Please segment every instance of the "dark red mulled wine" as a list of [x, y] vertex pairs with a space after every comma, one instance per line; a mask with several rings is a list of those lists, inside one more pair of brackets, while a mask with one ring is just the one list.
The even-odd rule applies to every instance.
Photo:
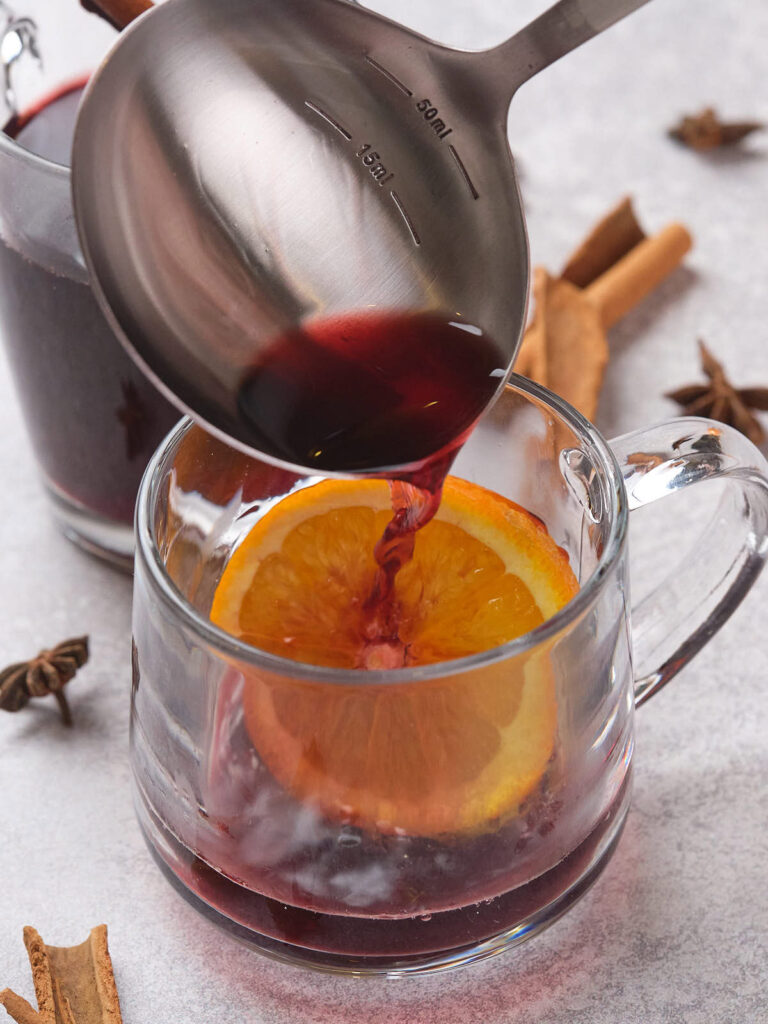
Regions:
[[[245, 878], [243, 861], [230, 861], [232, 849], [246, 848], [250, 830], [262, 840], [267, 818], [239, 816], [223, 824], [207, 816], [200, 830], [200, 848], [184, 846], [148, 808], [139, 809], [146, 828], [162, 841], [149, 844], [174, 883], [184, 882], [185, 895], [197, 897], [199, 909], [237, 936], [254, 942], [262, 949], [291, 957], [292, 946], [314, 951], [306, 960], [331, 967], [337, 957], [349, 967], [349, 958], [360, 957], [367, 966], [417, 963], [429, 956], [456, 952], [535, 924], [538, 913], [567, 909], [598, 876], [619, 836], [628, 802], [631, 782], [628, 774], [609, 808], [578, 845], [553, 865], [537, 867], [536, 855], [521, 872], [528, 850], [534, 851], [568, 810], [551, 795], [548, 777], [513, 821], [483, 835], [429, 837], [385, 835], [318, 822], [313, 827], [328, 832], [324, 843], [296, 849], [286, 842], [284, 852], [262, 868], [250, 866]], [[351, 910], [352, 900], [334, 905], [335, 885], [352, 889], [358, 878], [360, 915]], [[252, 785], [272, 787], [275, 801], [285, 800], [270, 781], [259, 776]], [[272, 831], [290, 833], [296, 811], [286, 805], [289, 820], [284, 830], [273, 825]], [[236, 791], [242, 780], [235, 764], [230, 782]], [[230, 795], [247, 805], [249, 799], [239, 792]], [[402, 912], [410, 903], [412, 914]], [[272, 812], [279, 808], [268, 800]]]
[[[100, 311], [82, 272], [80, 281], [56, 268], [56, 241], [50, 240], [51, 261], [46, 261], [46, 204], [69, 204], [68, 184], [56, 178], [53, 192], [38, 203], [30, 202], [29, 224], [16, 225], [9, 233], [0, 226], [0, 314], [5, 345], [35, 453], [46, 479], [58, 495], [109, 521], [131, 524], [137, 487], [150, 455], [179, 416], [133, 364], [116, 339]], [[79, 80], [7, 123], [4, 130], [22, 148], [53, 162], [68, 166], [76, 113], [83, 82]], [[27, 238], [34, 241], [34, 258], [29, 257]], [[19, 179], [27, 172], [19, 156]], [[67, 218], [57, 208], [53, 221]]]
[[431, 482], [444, 477], [451, 459], [434, 462], [435, 453], [455, 452], [498, 389], [506, 368], [497, 345], [476, 327], [451, 317], [432, 313], [357, 313], [311, 322], [273, 342], [243, 380], [239, 394], [239, 412], [253, 435], [249, 439], [255, 448], [294, 463], [319, 470], [362, 471], [432, 461], [415, 483], [432, 490]]

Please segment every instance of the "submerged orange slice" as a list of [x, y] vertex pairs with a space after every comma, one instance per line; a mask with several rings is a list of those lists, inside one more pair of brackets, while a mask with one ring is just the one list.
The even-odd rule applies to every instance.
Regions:
[[[309, 682], [267, 672], [248, 675], [243, 700], [246, 727], [257, 752], [277, 780], [300, 799], [335, 817], [366, 827], [424, 835], [475, 830], [513, 812], [538, 783], [554, 750], [557, 717], [552, 674], [545, 648], [453, 676], [449, 674], [425, 682], [358, 684]], [[340, 668], [359, 668], [365, 643], [366, 603], [375, 575], [374, 547], [391, 516], [389, 488], [382, 480], [327, 480], [291, 493], [260, 518], [229, 561], [214, 596], [211, 621], [256, 647], [293, 660]], [[448, 661], [499, 646], [543, 623], [574, 595], [578, 587], [564, 552], [555, 544], [540, 521], [515, 504], [475, 484], [448, 477], [438, 515], [416, 535], [413, 558], [398, 573], [395, 584], [400, 639], [408, 666]]]

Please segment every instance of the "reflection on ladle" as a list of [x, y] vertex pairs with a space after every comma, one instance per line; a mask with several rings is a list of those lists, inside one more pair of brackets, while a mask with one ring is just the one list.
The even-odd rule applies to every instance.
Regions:
[[[539, 70], [646, 2], [642, 0], [562, 0], [511, 39], [487, 52], [467, 52], [444, 47], [345, 0], [168, 0], [128, 27], [88, 88], [81, 110], [73, 155], [74, 200], [82, 244], [97, 294], [129, 349], [171, 395], [212, 429], [279, 462], [334, 470], [377, 471], [412, 467], [434, 451], [435, 436], [422, 420], [441, 419], [441, 435], [459, 437], [494, 399], [515, 357], [525, 317], [529, 269], [525, 226], [506, 134], [507, 106], [518, 87]], [[312, 430], [329, 398], [311, 379], [278, 424], [267, 414], [265, 365], [275, 368], [276, 354], [319, 345], [352, 368], [366, 361], [364, 391], [352, 372], [337, 393], [333, 428]], [[463, 360], [477, 372], [457, 381], [456, 401], [424, 388], [442, 351], [414, 334], [399, 363], [371, 357], [371, 344], [390, 346], [384, 322], [438, 322], [473, 355], [485, 347], [487, 357]], [[350, 439], [391, 429], [391, 413], [404, 414], [397, 430], [412, 433], [409, 445], [350, 450]], [[116, 20], [147, 5], [141, 0], [98, 0]], [[287, 442], [299, 420], [301, 446]], [[396, 403], [378, 418], [387, 394]]]

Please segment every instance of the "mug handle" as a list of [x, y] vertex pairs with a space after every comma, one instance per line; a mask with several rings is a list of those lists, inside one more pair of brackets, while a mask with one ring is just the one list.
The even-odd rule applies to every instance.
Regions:
[[652, 592], [631, 609], [633, 657], [635, 668], [635, 706], [640, 706], [663, 687], [699, 651], [732, 614], [758, 577], [768, 554], [768, 464], [758, 449], [740, 432], [720, 422], [688, 416], [632, 432], [609, 441], [623, 475], [629, 512], [703, 480], [724, 479], [727, 483], [712, 519], [697, 540], [693, 553], [654, 588]]

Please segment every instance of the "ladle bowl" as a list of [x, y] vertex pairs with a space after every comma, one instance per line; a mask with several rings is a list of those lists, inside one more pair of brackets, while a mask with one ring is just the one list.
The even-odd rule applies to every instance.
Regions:
[[[277, 338], [305, 325], [357, 310], [397, 314], [436, 314], [465, 332], [468, 346], [481, 334], [493, 341], [500, 358], [471, 415], [479, 415], [502, 386], [519, 345], [525, 318], [530, 270], [525, 225], [506, 129], [508, 105], [517, 88], [533, 74], [647, 0], [562, 0], [507, 43], [485, 52], [460, 51], [436, 43], [345, 0], [168, 0], [137, 19], [122, 35], [85, 92], [72, 153], [74, 202], [83, 249], [97, 295], [127, 347], [167, 394], [215, 431], [284, 464], [307, 463], [242, 414], [242, 381]], [[359, 470], [394, 469], [377, 453]]]

